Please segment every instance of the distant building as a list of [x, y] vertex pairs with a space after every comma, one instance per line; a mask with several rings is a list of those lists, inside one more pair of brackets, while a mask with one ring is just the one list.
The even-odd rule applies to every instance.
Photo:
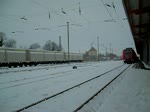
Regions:
[[84, 60], [87, 61], [97, 61], [97, 51], [94, 47], [90, 47], [92, 48], [84, 54]]

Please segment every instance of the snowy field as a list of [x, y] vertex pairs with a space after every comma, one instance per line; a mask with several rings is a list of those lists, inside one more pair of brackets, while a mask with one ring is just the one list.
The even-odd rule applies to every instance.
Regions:
[[[122, 61], [112, 61], [113, 62], [77, 63], [73, 63], [69, 65], [67, 64], [49, 66], [51, 65], [43, 65], [35, 67], [15, 68], [8, 68], [10, 69], [4, 68], [0, 69], [0, 112], [9, 112], [16, 111], [22, 108], [30, 105], [42, 100], [42, 99], [49, 98], [49, 99], [38, 104], [22, 111], [27, 112], [72, 112], [100, 89], [115, 77], [122, 71], [130, 65], [124, 65]], [[86, 109], [89, 109], [86, 111], [100, 112], [98, 111], [105, 112], [114, 112], [119, 111], [123, 112], [127, 111], [127, 107], [132, 105], [131, 104], [135, 102], [133, 101], [137, 102], [136, 97], [127, 104], [129, 102], [126, 98], [131, 96], [135, 94], [136, 95], [141, 97], [141, 103], [147, 98], [147, 100], [143, 103], [148, 103], [150, 101], [147, 97], [149, 92], [147, 89], [149, 85], [150, 88], [150, 84], [141, 84], [145, 82], [139, 82], [140, 78], [146, 79], [147, 82], [150, 78], [150, 72], [148, 71], [136, 69], [132, 68], [132, 64], [111, 86], [105, 89], [101, 94], [97, 96], [82, 109], [79, 111], [85, 112]], [[138, 87], [143, 87], [141, 86], [145, 86], [143, 92], [139, 93], [136, 93], [133, 88], [138, 88], [135, 90], [139, 91]], [[86, 81], [98, 76], [104, 74], [99, 77], [80, 85], [81, 86], [72, 87]], [[71, 88], [70, 90], [54, 97], [48, 98], [69, 88]], [[141, 107], [138, 106], [141, 110], [146, 109], [150, 109], [148, 104]], [[105, 74], [103, 73], [111, 70], [114, 69], [114, 70]], [[132, 109], [135, 110], [137, 105], [134, 105]], [[77, 69], [72, 69], [73, 66], [77, 66]], [[137, 84], [131, 84], [137, 81]], [[135, 74], [137, 79], [134, 80]], [[122, 99], [127, 100], [123, 102]], [[124, 108], [124, 111], [120, 110]], [[127, 91], [124, 90], [125, 87]], [[135, 112], [131, 111], [129, 112]]]

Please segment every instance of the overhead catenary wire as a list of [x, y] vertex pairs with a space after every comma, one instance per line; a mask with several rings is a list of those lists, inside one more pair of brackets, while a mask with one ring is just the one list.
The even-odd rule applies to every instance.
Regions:
[[[115, 0], [111, 0], [110, 2], [103, 0], [103, 4], [101, 4], [100, 0], [93, 0], [92, 2], [96, 2], [91, 4], [81, 1], [77, 1], [73, 3], [69, 3], [65, 5], [60, 5], [62, 4], [57, 5], [60, 7], [55, 7], [50, 3], [52, 2], [47, 2], [49, 0], [45, 0], [45, 2], [43, 2], [39, 0], [32, 0], [36, 2], [30, 2], [33, 7], [33, 11], [29, 12], [16, 13], [9, 13], [9, 12], [5, 14], [6, 21], [8, 20], [7, 26], [12, 24], [17, 23], [16, 26], [22, 26], [21, 29], [12, 29], [15, 30], [11, 32], [13, 32], [20, 31], [18, 30], [25, 31], [23, 32], [28, 34], [29, 30], [23, 29], [29, 27], [29, 29], [33, 30], [33, 33], [40, 33], [40, 31], [45, 32], [51, 35], [50, 33], [54, 31], [55, 32], [65, 32], [65, 30], [58, 27], [60, 25], [65, 23], [65, 21], [69, 21], [71, 23], [76, 24], [80, 24], [84, 27], [80, 28], [74, 27], [70, 27], [70, 28], [72, 32], [76, 31], [81, 32], [83, 28], [85, 32], [87, 29], [90, 33], [94, 33], [92, 31], [94, 26], [96, 25], [100, 28], [102, 28], [98, 26], [106, 25], [104, 26], [118, 24], [118, 31], [123, 30], [122, 24], [124, 25], [127, 19], [125, 16], [122, 20], [122, 17], [120, 11], [118, 5]], [[98, 15], [98, 17], [90, 17], [94, 11], [94, 16]], [[102, 20], [100, 16], [103, 16], [104, 11], [105, 12], [105, 16]], [[67, 14], [62, 13], [61, 9], [63, 8], [63, 11], [67, 13]], [[98, 30], [102, 33], [103, 30]], [[97, 1], [100, 3], [98, 5]], [[1, 20], [5, 21], [2, 18]], [[73, 4], [72, 6], [69, 4]], [[38, 9], [37, 11], [34, 9]], [[102, 9], [103, 12], [102, 13], [101, 10]], [[38, 10], [40, 11], [38, 14]], [[46, 1], [47, 4], [45, 4]], [[40, 20], [44, 19], [43, 20], [43, 21]], [[47, 22], [47, 24], [44, 23]], [[63, 35], [63, 34], [64, 33], [60, 34]], [[7, 19], [10, 18], [9, 20]], [[119, 28], [122, 27], [121, 29]]]
[[112, 19], [114, 20], [113, 16], [111, 14], [107, 8], [103, 0], [100, 0], [103, 5], [111, 18]]
[[[105, 22], [115, 22], [116, 24], [119, 28], [120, 31], [120, 25], [122, 29], [123, 27], [122, 21], [126, 20], [126, 18], [121, 19], [118, 14], [117, 11], [116, 7], [114, 3], [114, 0], [110, 1], [111, 3], [112, 4], [106, 3], [105, 4], [103, 0], [100, 1], [103, 3], [103, 4], [108, 13], [112, 19], [108, 20], [105, 20]], [[114, 13], [116, 14], [117, 18], [113, 18], [112, 14], [111, 13], [108, 9], [107, 7], [114, 9], [112, 11], [114, 10]], [[98, 1], [99, 0], [97, 0], [97, 1]], [[114, 16], [115, 16], [115, 15], [114, 15]]]
[[[120, 17], [117, 11], [114, 0], [112, 0], [112, 8], [113, 8], [115, 13], [117, 17], [118, 22], [117, 20], [117, 22], [121, 28], [122, 29], [124, 29], [124, 26], [122, 22], [128, 19], [126, 18], [128, 17], [122, 18]], [[125, 30], [121, 31], [124, 32], [124, 31]], [[119, 27], [119, 29], [120, 29], [120, 28]]]
[[[59, 10], [56, 10], [51, 7], [51, 8], [48, 7], [42, 3], [38, 1], [32, 0], [33, 2], [34, 3], [40, 7], [41, 7], [47, 11], [48, 12], [43, 14], [46, 15], [48, 15], [48, 19], [51, 19], [52, 15], [53, 17], [54, 12], [55, 14], [64, 18], [66, 18], [70, 21], [72, 22], [70, 23], [80, 23], [75, 21], [76, 20], [71, 19], [72, 15], [67, 14], [67, 16], [63, 15], [64, 13], [62, 14], [60, 13], [61, 11], [60, 12], [61, 6]], [[107, 7], [106, 6], [106, 5], [103, 0], [100, 1], [104, 4], [103, 5], [107, 11], [111, 18], [110, 20], [104, 20], [92, 21], [88, 19], [90, 18], [86, 18], [86, 14], [81, 14], [81, 8], [84, 9], [81, 7], [81, 3], [79, 2], [73, 5], [77, 5], [75, 6], [78, 7], [78, 15], [75, 16], [81, 15], [79, 16], [86, 21], [88, 22], [86, 24], [89, 24], [97, 22], [115, 22], [115, 21], [112, 15], [109, 11]], [[29, 16], [23, 16], [23, 15], [22, 13], [21, 20], [28, 20], [28, 22], [32, 23], [34, 27], [35, 25], [37, 29], [37, 27], [38, 25], [40, 30], [40, 24], [42, 23], [37, 23], [29, 18], [31, 17]], [[72, 6], [71, 8], [66, 8], [68, 9], [67, 11], [62, 8], [63, 9], [62, 11], [66, 13], [69, 11], [71, 11]], [[117, 15], [117, 13], [116, 8], [113, 2], [113, 7]], [[90, 7], [88, 7], [88, 6], [83, 8], [85, 8], [85, 10]], [[73, 11], [77, 13], [75, 10]], [[34, 14], [31, 16], [35, 16]], [[16, 16], [14, 15], [16, 18], [17, 16], [16, 14]], [[121, 19], [117, 19], [115, 20], [119, 20]], [[81, 20], [80, 24], [82, 22]], [[91, 7], [93, 7], [92, 5]], [[84, 24], [86, 23], [82, 23]]]
[[[54, 9], [50, 10], [48, 7], [44, 6], [40, 3], [38, 1], [32, 0], [32, 2], [41, 7], [43, 7], [45, 10], [48, 10], [48, 17], [50, 19], [51, 18], [51, 13], [54, 13], [57, 14], [58, 16], [62, 16], [62, 15], [58, 14], [58, 11], [57, 10], [53, 10]], [[86, 18], [83, 15], [82, 18], [88, 22], [88, 25], [89, 23], [92, 23], [91, 21]], [[80, 1], [78, 5], [79, 5], [79, 15], [81, 15], [81, 6], [80, 6]], [[22, 20], [28, 20], [24, 16], [21, 18]], [[69, 18], [70, 21], [73, 21], [71, 20], [70, 16], [66, 17]], [[65, 13], [66, 14], [66, 11], [62, 10], [64, 14]], [[106, 22], [105, 20], [104, 22]], [[66, 18], [64, 15], [65, 18]], [[50, 12], [52, 12], [50, 13]], [[103, 22], [101, 21], [101, 22]], [[33, 16], [34, 16], [34, 15]]]
[[[59, 9], [55, 10], [54, 9], [50, 11], [53, 13], [54, 13], [59, 16], [62, 16], [69, 19], [69, 21], [71, 21], [76, 23], [78, 22], [75, 22], [75, 21], [71, 19], [69, 15], [65, 16], [64, 16], [60, 14], [58, 14], [59, 10], [57, 10]], [[50, 9], [45, 6], [41, 5], [40, 4], [40, 3], [36, 1], [35, 3], [40, 6], [41, 6], [47, 10], [48, 10]], [[80, 11], [78, 12], [80, 16], [81, 12], [81, 8], [80, 3], [79, 4], [75, 4], [75, 5], [79, 5], [78, 9], [79, 8], [78, 10]], [[89, 25], [90, 21], [91, 20], [89, 20], [83, 16], [82, 17], [83, 19], [88, 22]], [[67, 14], [67, 12], [63, 10], [65, 9], [61, 8], [61, 11], [63, 14]], [[83, 8], [89, 8], [89, 6], [85, 7]], [[73, 10], [72, 8], [71, 10], [75, 12], [74, 8]], [[68, 9], [67, 7], [68, 11], [71, 11]], [[94, 7], [96, 6], [91, 6]], [[31, 0], [33, 1], [35, 0]], [[66, 10], [66, 7], [65, 8]]]
[[117, 13], [116, 8], [113, 1], [112, 2], [112, 6], [118, 19], [120, 19]]

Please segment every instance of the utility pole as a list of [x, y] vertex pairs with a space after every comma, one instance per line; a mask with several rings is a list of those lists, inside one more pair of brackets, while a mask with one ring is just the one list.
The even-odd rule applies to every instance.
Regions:
[[97, 48], [98, 46], [97, 56], [98, 62], [99, 60], [99, 37], [97, 37]]
[[105, 49], [106, 51], [106, 55], [105, 53], [106, 57], [106, 61], [107, 59], [107, 47]]
[[109, 45], [110, 49], [110, 55], [111, 53], [111, 44], [112, 46], [111, 42]]
[[60, 52], [62, 49], [61, 40], [61, 36], [59, 36], [59, 48]]
[[69, 22], [67, 22], [67, 30], [68, 42], [68, 65], [70, 62], [70, 52], [69, 49], [70, 51], [69, 46]]
[[[70, 62], [70, 49], [69, 36], [69, 22], [67, 22], [67, 38], [68, 48], [68, 65]], [[71, 25], [78, 26], [83, 26], [81, 25], [75, 24], [71, 24]], [[57, 27], [62, 27], [66, 26], [66, 25], [62, 25], [60, 26]]]

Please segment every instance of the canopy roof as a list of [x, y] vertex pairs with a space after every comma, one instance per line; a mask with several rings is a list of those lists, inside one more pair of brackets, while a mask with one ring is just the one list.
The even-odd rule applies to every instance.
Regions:
[[148, 39], [145, 38], [148, 38], [148, 32], [150, 32], [150, 0], [123, 0], [123, 1], [125, 8], [128, 18], [131, 29], [135, 43], [137, 50], [137, 51], [140, 55], [142, 51], [142, 47], [141, 47], [144, 41]]

